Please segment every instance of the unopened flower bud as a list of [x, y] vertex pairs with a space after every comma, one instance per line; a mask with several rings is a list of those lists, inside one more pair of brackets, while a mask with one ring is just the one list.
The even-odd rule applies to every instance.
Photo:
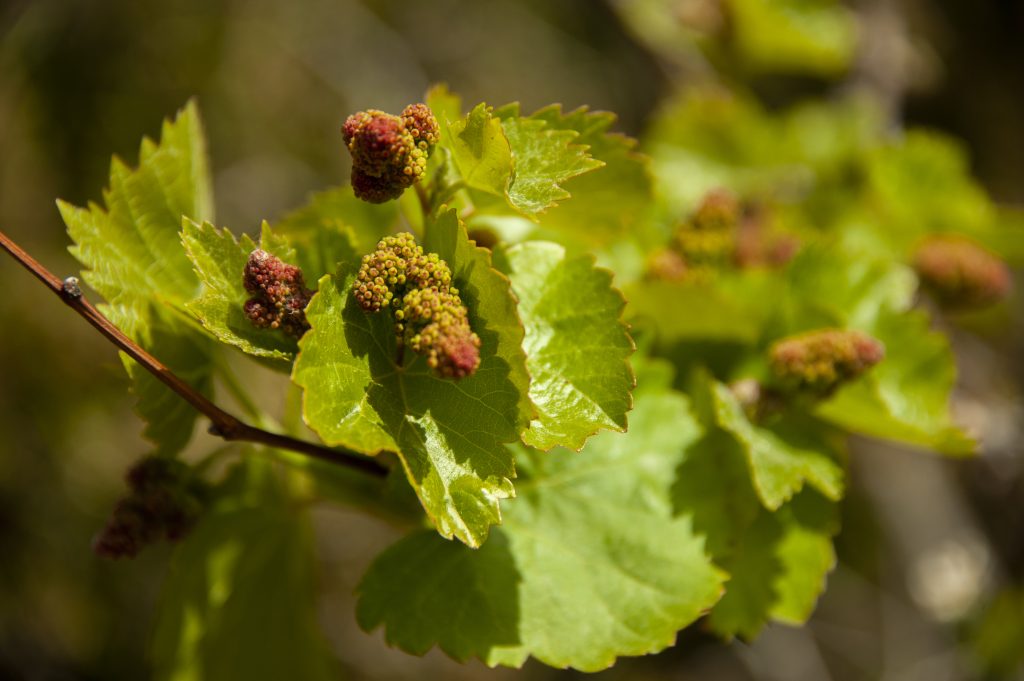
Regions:
[[427, 159], [439, 138], [439, 129], [435, 118], [425, 104], [407, 106], [400, 117], [377, 110], [361, 111], [348, 117], [342, 129], [344, 140], [352, 156], [352, 185], [356, 197], [371, 203], [381, 203], [399, 197], [404, 190], [422, 178], [426, 169]]
[[914, 266], [923, 284], [943, 306], [965, 308], [980, 307], [999, 301], [1007, 295], [1011, 287], [1011, 275], [1008, 267], [1002, 260], [976, 243], [963, 237], [942, 236], [930, 238], [919, 247], [914, 257]]
[[402, 113], [402, 120], [406, 128], [416, 141], [418, 146], [429, 155], [440, 138], [438, 122], [429, 107], [422, 103], [406, 106]]
[[775, 343], [769, 350], [771, 367], [780, 387], [785, 390], [820, 398], [829, 397], [842, 383], [855, 379], [884, 358], [884, 346], [877, 340], [859, 331], [832, 329], [823, 329], [785, 338]]
[[313, 294], [305, 287], [303, 274], [299, 268], [285, 263], [275, 256], [261, 249], [256, 249], [250, 255], [243, 273], [243, 286], [253, 296], [245, 303], [244, 314], [258, 328], [279, 329], [298, 339], [310, 328], [305, 317], [305, 308]]

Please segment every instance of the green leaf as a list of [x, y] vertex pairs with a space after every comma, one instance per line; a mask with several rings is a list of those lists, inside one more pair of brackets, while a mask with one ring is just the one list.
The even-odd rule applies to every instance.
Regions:
[[826, 576], [836, 563], [831, 538], [838, 530], [836, 506], [810, 490], [801, 493], [774, 514], [763, 510], [742, 535], [735, 551], [723, 559], [716, 559], [730, 574], [725, 595], [712, 611], [708, 620], [709, 627], [720, 635], [730, 638], [737, 635], [745, 639], [753, 639], [770, 619], [793, 625], [803, 624], [812, 613], [818, 597], [824, 589]]
[[523, 434], [524, 443], [543, 450], [558, 446], [579, 450], [587, 439], [600, 429], [625, 431], [634, 380], [627, 359], [635, 347], [620, 317], [625, 302], [621, 294], [611, 286], [612, 273], [595, 267], [591, 257], [567, 257], [564, 247], [548, 242], [527, 242], [510, 248], [498, 257], [500, 267], [510, 277], [513, 290], [519, 300], [519, 312], [526, 330], [524, 341], [528, 369], [532, 378], [529, 395], [539, 414]]
[[721, 594], [721, 575], [709, 562], [688, 518], [674, 517], [669, 495], [675, 469], [687, 444], [701, 435], [684, 397], [661, 387], [638, 394], [632, 428], [627, 434], [603, 433], [591, 439], [582, 453], [521, 451], [519, 497], [503, 503], [504, 522], [478, 551], [419, 532], [400, 541], [377, 558], [359, 587], [358, 620], [367, 631], [383, 624], [388, 642], [419, 655], [436, 644], [459, 661], [475, 656], [487, 663], [519, 666], [531, 655], [546, 664], [594, 672], [612, 665], [617, 656], [654, 653], [674, 643], [676, 633], [712, 605]]
[[[201, 219], [212, 218], [212, 195], [203, 134], [196, 104], [191, 101], [173, 120], [164, 122], [160, 144], [144, 139], [141, 146], [139, 167], [131, 170], [117, 157], [111, 163], [110, 188], [104, 192], [105, 208], [93, 203], [83, 209], [58, 200], [59, 208], [74, 244], [69, 250], [84, 265], [83, 279], [108, 302], [99, 308], [118, 327], [199, 390], [209, 391], [211, 366], [207, 358], [213, 347], [189, 322], [183, 306], [197, 294], [199, 283], [177, 237], [183, 215]], [[155, 441], [163, 453], [171, 454], [186, 443], [196, 416], [178, 397], [130, 361], [125, 360], [139, 401], [137, 410], [147, 421], [146, 437], [167, 438]]]
[[198, 285], [190, 264], [181, 249], [177, 235], [183, 215], [199, 219], [211, 218], [210, 184], [201, 125], [196, 105], [191, 101], [172, 122], [165, 121], [160, 145], [145, 138], [141, 146], [139, 168], [132, 170], [116, 157], [111, 163], [110, 188], [104, 192], [106, 210], [91, 202], [87, 210], [57, 201], [74, 244], [69, 251], [87, 268], [83, 273], [84, 280], [110, 303], [123, 296], [144, 298], [157, 296], [181, 305], [193, 295]]
[[863, 377], [840, 390], [835, 396], [815, 409], [817, 415], [839, 426], [854, 432], [933, 449], [946, 454], [961, 455], [973, 453], [974, 443], [953, 424], [949, 411], [949, 399], [955, 380], [955, 361], [944, 336], [930, 330], [928, 316], [922, 311], [907, 311], [913, 300], [916, 281], [904, 266], [877, 260], [862, 254], [855, 256], [836, 249], [813, 248], [805, 251], [792, 263], [787, 274], [790, 290], [786, 298], [796, 304], [787, 333], [820, 326], [823, 318], [831, 325], [860, 329], [885, 344], [886, 357]]
[[397, 203], [370, 204], [355, 197], [349, 185], [314, 194], [306, 205], [288, 214], [274, 228], [274, 233], [287, 238], [297, 249], [296, 264], [301, 268], [308, 282], [314, 282], [326, 274], [333, 274], [340, 262], [352, 260], [359, 253], [371, 251], [380, 238], [390, 233], [398, 218]]
[[949, 410], [949, 398], [955, 379], [955, 362], [947, 340], [942, 334], [930, 330], [926, 313], [916, 312], [891, 312], [880, 315], [866, 330], [885, 345], [886, 357], [860, 380], [844, 388], [815, 411], [819, 416], [839, 426], [858, 433], [932, 449], [944, 454], [959, 456], [973, 454], [976, 444], [952, 422]]
[[764, 304], [778, 286], [777, 280], [753, 273], [742, 273], [742, 281], [737, 281], [735, 286], [721, 279], [713, 287], [704, 283], [649, 280], [638, 281], [625, 289], [628, 302], [627, 313], [630, 324], [640, 329], [652, 329], [661, 345], [690, 340], [711, 340], [722, 343], [727, 342], [754, 344], [760, 337], [765, 319], [771, 308]]
[[[802, 250], [787, 267], [786, 277], [790, 292], [784, 296], [796, 300], [801, 305], [832, 317], [839, 325], [865, 329], [869, 328], [881, 313], [906, 311], [913, 303], [917, 287], [916, 277], [907, 267], [878, 259], [862, 253], [845, 252], [837, 247], [811, 246]], [[791, 332], [804, 330], [803, 325], [798, 322]]]
[[[350, 267], [340, 286], [328, 275], [320, 280], [317, 293], [306, 308], [306, 315], [311, 328], [299, 342], [300, 352], [293, 366], [292, 380], [303, 388], [303, 413], [305, 421], [328, 444], [345, 446], [367, 454], [397, 449], [394, 440], [385, 430], [381, 420], [370, 400], [369, 391], [374, 382], [368, 353], [382, 354], [385, 349], [373, 346], [372, 330], [355, 328], [361, 323], [356, 314], [364, 314], [351, 300], [350, 287], [354, 272]], [[374, 328], [382, 334], [386, 333], [386, 325], [377, 324]]]
[[[807, 620], [824, 585], [824, 577], [833, 566], [834, 556], [830, 538], [838, 531], [836, 506], [812, 490], [806, 489], [773, 513], [764, 508], [752, 483], [744, 448], [730, 433], [714, 427], [687, 448], [673, 487], [673, 502], [678, 516], [691, 518], [695, 532], [705, 538], [707, 549], [715, 563], [730, 572], [725, 595], [712, 611], [709, 622], [712, 629], [724, 637], [741, 636], [752, 639], [768, 619], [794, 624]], [[710, 394], [698, 394], [694, 395], [696, 407], [704, 400], [703, 410], [711, 409]]]
[[528, 397], [529, 383], [522, 346], [523, 332], [507, 278], [491, 268], [488, 252], [470, 243], [453, 210], [429, 221], [423, 248], [436, 253], [451, 266], [458, 289], [469, 310], [471, 326], [481, 339], [481, 362], [476, 374], [456, 382], [437, 377], [421, 357], [408, 352], [399, 366], [392, 321], [387, 314], [365, 314], [351, 295], [357, 262], [339, 271], [338, 279], [324, 278], [306, 313], [312, 328], [300, 341], [300, 353], [294, 367], [293, 380], [304, 389], [304, 415], [307, 423], [329, 444], [346, 446], [368, 453], [391, 448], [399, 453], [409, 480], [440, 533], [477, 547], [486, 537], [489, 526], [500, 521], [498, 500], [512, 495], [513, 464], [511, 454], [501, 445], [516, 440], [534, 414]]
[[442, 127], [439, 145], [450, 153], [451, 161], [461, 180], [469, 189], [504, 200], [513, 174], [512, 152], [499, 119], [493, 116], [486, 105], [480, 103], [462, 119], [449, 122], [446, 130]]
[[557, 202], [570, 198], [570, 193], [561, 187], [560, 183], [587, 172], [602, 167], [604, 163], [593, 158], [587, 152], [587, 147], [578, 143], [579, 133], [573, 129], [552, 127], [547, 121], [537, 118], [524, 118], [519, 115], [519, 106], [515, 104], [503, 107], [494, 114], [501, 119], [501, 126], [511, 148], [514, 170], [513, 178], [507, 192], [510, 204], [525, 216], [535, 219], [537, 215], [555, 206]]
[[591, 112], [584, 108], [563, 114], [560, 105], [551, 105], [532, 114], [529, 119], [545, 121], [549, 130], [566, 130], [578, 133], [572, 144], [587, 147], [587, 154], [604, 165], [560, 183], [573, 198], [548, 211], [541, 220], [542, 227], [582, 239], [588, 243], [600, 243], [632, 235], [641, 227], [653, 204], [653, 183], [647, 157], [635, 151], [637, 141], [622, 134], [608, 132], [617, 117], [607, 112]]
[[168, 681], [196, 681], [243, 678], [255, 681], [290, 678], [317, 680], [337, 678], [326, 647], [317, 628], [313, 593], [312, 534], [306, 513], [289, 501], [265, 479], [269, 468], [250, 464], [231, 479], [197, 525], [176, 550], [164, 590], [156, 627], [153, 654], [156, 677]]
[[748, 70], [765, 72], [798, 72], [824, 76], [838, 76], [849, 66], [857, 43], [857, 25], [855, 16], [835, 0], [729, 0], [732, 42]]
[[714, 381], [709, 387], [715, 420], [720, 427], [736, 438], [746, 455], [754, 486], [763, 505], [772, 512], [790, 499], [808, 483], [833, 500], [839, 500], [843, 493], [843, 469], [838, 460], [837, 444], [834, 435], [812, 420], [795, 413], [784, 414], [767, 424], [756, 425], [750, 422], [738, 400], [728, 387]]
[[[278, 330], [256, 328], [244, 314], [245, 301], [251, 297], [243, 286], [243, 274], [249, 255], [258, 246], [245, 234], [238, 240], [226, 229], [219, 230], [209, 223], [197, 224], [185, 218], [182, 225], [181, 241], [203, 285], [201, 295], [186, 306], [214, 338], [255, 356], [291, 362], [297, 350], [296, 341]], [[261, 247], [286, 261], [295, 257], [294, 251], [288, 252], [286, 243], [275, 237], [264, 222], [264, 232]]]

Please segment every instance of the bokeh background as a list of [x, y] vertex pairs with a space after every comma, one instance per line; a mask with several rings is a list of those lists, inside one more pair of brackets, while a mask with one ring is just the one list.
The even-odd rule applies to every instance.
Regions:
[[[99, 200], [112, 152], [134, 164], [139, 140], [193, 95], [199, 99], [210, 141], [219, 224], [248, 231], [302, 203], [309, 193], [345, 181], [348, 160], [338, 130], [346, 114], [358, 109], [398, 110], [441, 80], [470, 102], [521, 102], [527, 111], [553, 102], [615, 111], [622, 131], [639, 136], [661, 101], [722, 69], [773, 108], [857, 85], [869, 87], [896, 125], [924, 124], [964, 139], [976, 177], [1003, 204], [1024, 204], [1024, 4], [1016, 0], [862, 0], [845, 5], [854, 32], [852, 66], [839, 72], [761, 70], [726, 60], [712, 64], [692, 45], [653, 35], [637, 7], [663, 4], [685, 26], [727, 37], [727, 0], [435, 0], [431, 2], [331, 0], [274, 3], [269, 0], [0, 0], [0, 227], [59, 275], [77, 272], [53, 199]], [[723, 644], [694, 627], [683, 632], [676, 647], [654, 657], [621, 661], [599, 679], [941, 680], [1024, 678], [1024, 327], [1020, 294], [1014, 320], [986, 333], [950, 329], [962, 368], [956, 411], [985, 441], [981, 457], [960, 462], [868, 441], [855, 442], [837, 567], [812, 622], [801, 630], [772, 625], [755, 641]], [[89, 543], [122, 490], [122, 470], [147, 450], [115, 351], [11, 260], [0, 257], [0, 679], [146, 679], [148, 634], [170, 549], [157, 546], [130, 563], [95, 558]], [[349, 679], [541, 679], [580, 676], [529, 663], [521, 672], [455, 664], [435, 651], [420, 660], [386, 648], [379, 634], [364, 635], [355, 624], [351, 592], [372, 556], [396, 537], [393, 530], [367, 517], [327, 505], [316, 510], [321, 624]]]

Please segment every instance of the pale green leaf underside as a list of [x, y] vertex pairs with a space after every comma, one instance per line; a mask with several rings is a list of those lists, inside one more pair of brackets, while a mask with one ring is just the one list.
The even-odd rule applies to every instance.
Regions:
[[[244, 314], [244, 304], [250, 296], [243, 286], [244, 269], [250, 253], [258, 247], [245, 233], [239, 241], [226, 229], [219, 230], [209, 223], [197, 224], [187, 219], [182, 222], [181, 241], [203, 286], [200, 296], [187, 304], [187, 309], [194, 314], [215, 339], [234, 346], [248, 354], [271, 359], [289, 361], [294, 357], [297, 347], [296, 341], [279, 330], [256, 328]], [[283, 251], [285, 245], [276, 240], [265, 231], [262, 247], [280, 257], [287, 258], [292, 254]]]
[[843, 470], [828, 438], [810, 420], [794, 421], [784, 416], [769, 426], [754, 425], [749, 421], [737, 399], [725, 385], [715, 382], [711, 387], [715, 416], [718, 425], [735, 437], [746, 454], [755, 488], [766, 509], [775, 511], [808, 483], [833, 500], [841, 499], [843, 492]]
[[[201, 122], [195, 102], [191, 102], [172, 120], [163, 123], [160, 144], [143, 139], [138, 168], [132, 169], [116, 157], [111, 164], [110, 187], [104, 191], [105, 208], [91, 202], [85, 209], [58, 200], [59, 208], [74, 244], [69, 250], [83, 264], [83, 279], [108, 302], [100, 308], [114, 324], [199, 390], [208, 392], [210, 383], [209, 346], [199, 332], [179, 313], [200, 287], [178, 238], [182, 217], [212, 218], [212, 193]], [[170, 454], [184, 446], [196, 416], [180, 399], [129, 361], [125, 361], [132, 378], [140, 415], [147, 421], [146, 436], [154, 439], [163, 453]]]
[[529, 393], [539, 415], [522, 435], [524, 443], [545, 451], [558, 445], [579, 451], [586, 439], [600, 429], [625, 430], [634, 379], [627, 360], [633, 349], [633, 343], [620, 318], [624, 303], [622, 295], [612, 287], [610, 271], [595, 268], [590, 257], [567, 257], [564, 247], [548, 242], [527, 242], [508, 249], [500, 259], [519, 301], [519, 313], [526, 330], [524, 347], [532, 380]]
[[236, 482], [246, 485], [222, 496], [176, 550], [165, 585], [157, 622], [153, 650], [156, 678], [165, 681], [211, 681], [240, 678], [256, 681], [292, 678], [319, 681], [336, 678], [327, 648], [318, 633], [313, 591], [312, 533], [303, 511], [275, 493], [254, 489], [265, 484], [248, 476]]
[[674, 518], [668, 492], [684, 446], [700, 434], [683, 397], [662, 390], [637, 398], [633, 429], [627, 434], [603, 433], [592, 438], [582, 453], [521, 451], [522, 478], [517, 498], [503, 503], [504, 522], [481, 549], [473, 550], [424, 533], [413, 534], [382, 553], [361, 583], [357, 617], [366, 630], [384, 624], [388, 642], [420, 655], [436, 644], [459, 661], [475, 656], [490, 664], [520, 666], [530, 655], [549, 665], [594, 671], [609, 667], [618, 656], [654, 653], [674, 643], [676, 632], [697, 618], [720, 597], [722, 577], [704, 554], [703, 541], [694, 535], [689, 518]]
[[474, 547], [482, 543], [491, 525], [500, 521], [498, 500], [512, 495], [513, 461], [503, 443], [514, 441], [533, 414], [528, 396], [529, 380], [521, 346], [523, 333], [507, 278], [491, 268], [487, 252], [470, 244], [453, 211], [428, 224], [425, 249], [437, 253], [452, 266], [455, 281], [469, 309], [471, 325], [481, 339], [481, 363], [476, 373], [457, 382], [436, 377], [423, 358], [406, 351], [404, 366], [396, 366], [397, 352], [392, 319], [388, 313], [369, 314], [359, 308], [350, 292], [356, 268], [339, 271], [339, 279], [324, 278], [306, 313], [312, 329], [303, 337], [292, 380], [304, 388], [304, 414], [307, 422], [328, 444], [348, 446], [370, 454], [387, 448], [399, 452], [409, 480], [441, 535], [455, 537]]

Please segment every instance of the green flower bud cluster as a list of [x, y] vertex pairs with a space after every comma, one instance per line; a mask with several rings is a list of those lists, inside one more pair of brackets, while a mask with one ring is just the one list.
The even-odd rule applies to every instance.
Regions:
[[197, 481], [190, 479], [187, 465], [180, 461], [163, 457], [151, 456], [138, 461], [128, 472], [125, 478], [131, 492], [118, 502], [107, 524], [94, 540], [93, 549], [99, 555], [110, 558], [133, 557], [146, 546], [163, 537], [171, 541], [178, 541], [190, 531], [201, 513], [205, 490]]
[[422, 178], [426, 170], [427, 160], [439, 138], [439, 126], [430, 109], [424, 104], [414, 104], [405, 108], [399, 117], [377, 110], [360, 111], [348, 117], [342, 129], [344, 140], [352, 156], [352, 186], [357, 197], [371, 203], [380, 203], [397, 198], [409, 187]]
[[471, 329], [466, 308], [452, 282], [450, 267], [434, 253], [424, 253], [412, 234], [403, 233], [382, 239], [373, 253], [363, 257], [360, 269], [353, 284], [354, 295], [359, 305], [368, 313], [391, 309], [395, 322], [395, 333], [401, 346], [408, 345], [413, 351], [426, 356], [428, 365], [441, 376], [457, 379], [473, 374], [479, 364], [480, 339]]
[[305, 315], [305, 309], [313, 293], [305, 287], [303, 274], [299, 268], [285, 263], [275, 256], [261, 249], [255, 249], [250, 255], [243, 272], [243, 286], [253, 296], [245, 303], [244, 310], [246, 317], [258, 328], [280, 329], [296, 338], [300, 338], [309, 328]]
[[736, 230], [740, 220], [741, 210], [739, 203], [735, 196], [724, 190], [718, 189], [707, 194], [691, 217], [677, 229], [673, 244], [675, 249], [691, 269], [720, 268], [730, 261], [736, 245]]
[[785, 338], [775, 343], [769, 350], [770, 364], [779, 387], [788, 392], [800, 393], [817, 398], [825, 398], [832, 394], [840, 385], [861, 375], [884, 358], [884, 347], [881, 342], [859, 331], [832, 329], [822, 329]]
[[1012, 280], [1010, 270], [1002, 260], [976, 243], [963, 237], [947, 236], [937, 236], [929, 239], [922, 243], [915, 253], [913, 264], [923, 284], [943, 306], [955, 308], [976, 308], [997, 302], [1005, 297], [1009, 292]]
[[728, 267], [778, 266], [786, 263], [796, 253], [799, 243], [793, 236], [769, 230], [763, 211], [752, 211], [750, 206], [745, 210], [735, 195], [723, 189], [716, 189], [708, 193], [694, 212], [678, 225], [667, 247], [654, 253], [648, 261], [647, 277], [651, 279], [675, 281], [705, 282], [714, 278], [718, 272]]

